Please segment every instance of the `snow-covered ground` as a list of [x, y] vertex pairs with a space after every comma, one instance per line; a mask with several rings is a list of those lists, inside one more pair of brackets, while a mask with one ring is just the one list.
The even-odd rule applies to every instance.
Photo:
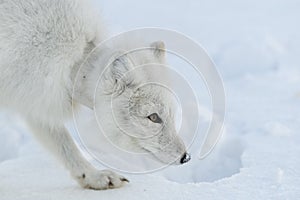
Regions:
[[124, 0], [100, 1], [95, 0], [113, 34], [139, 27], [159, 27], [177, 30], [193, 38], [204, 46], [216, 64], [223, 78], [226, 92], [226, 129], [220, 142], [212, 154], [204, 160], [194, 159], [183, 167], [172, 167], [152, 174], [136, 175], [125, 175], [132, 181], [122, 189], [103, 191], [95, 191], [83, 190], [69, 177], [67, 172], [32, 139], [21, 119], [11, 114], [0, 113], [0, 200], [29, 199], [185, 199], [300, 199], [300, 92], [300, 39], [299, 35], [300, 1], [292, 0], [260, 1], [256, 0], [234, 1], [203, 1], [194, 0], [152, 1]]

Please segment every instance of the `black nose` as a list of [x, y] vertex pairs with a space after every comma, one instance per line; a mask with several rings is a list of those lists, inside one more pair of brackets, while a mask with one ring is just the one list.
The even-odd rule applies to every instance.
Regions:
[[191, 156], [187, 153], [185, 153], [180, 160], [180, 163], [183, 164], [188, 162], [191, 158]]

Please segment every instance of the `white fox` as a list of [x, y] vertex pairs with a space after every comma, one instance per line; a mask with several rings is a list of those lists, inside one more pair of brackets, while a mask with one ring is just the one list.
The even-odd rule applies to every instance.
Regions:
[[[94, 89], [99, 74], [108, 63], [112, 56], [116, 58], [105, 72], [103, 88], [99, 93], [96, 104], [100, 105], [103, 110], [103, 123], [109, 127], [108, 133], [111, 138], [121, 139], [130, 148], [143, 152], [152, 153], [155, 158], [164, 163], [182, 164], [189, 161], [190, 157], [186, 152], [185, 145], [176, 133], [173, 116], [171, 98], [161, 87], [154, 85], [138, 87], [147, 81], [148, 71], [137, 72], [124, 77], [122, 75], [138, 65], [150, 63], [165, 63], [164, 42], [154, 42], [150, 44], [151, 50], [131, 55], [122, 54], [122, 49], [106, 48], [93, 52], [93, 62], [86, 64], [85, 69], [79, 72], [79, 67], [83, 64], [86, 57], [99, 43], [105, 39], [105, 29], [98, 16], [89, 2], [82, 0], [0, 0], [0, 106], [19, 112], [27, 122], [35, 136], [63, 162], [65, 166], [82, 187], [93, 189], [104, 189], [121, 187], [128, 180], [122, 176], [108, 170], [100, 170], [91, 165], [82, 155], [64, 125], [67, 119], [72, 116], [72, 101], [94, 109]], [[146, 139], [138, 139], [122, 133], [118, 126], [113, 124], [112, 113], [110, 106], [112, 100], [117, 107], [117, 118], [128, 127], [133, 135], [144, 137], [151, 134], [155, 136]], [[73, 85], [77, 86], [73, 94]], [[159, 134], [153, 133], [159, 130]]]

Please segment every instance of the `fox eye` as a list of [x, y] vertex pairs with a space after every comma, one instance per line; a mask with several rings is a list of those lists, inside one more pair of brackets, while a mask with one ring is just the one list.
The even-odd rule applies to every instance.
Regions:
[[153, 122], [156, 123], [162, 123], [162, 121], [160, 117], [159, 117], [157, 113], [152, 113], [154, 114], [149, 115], [147, 118]]

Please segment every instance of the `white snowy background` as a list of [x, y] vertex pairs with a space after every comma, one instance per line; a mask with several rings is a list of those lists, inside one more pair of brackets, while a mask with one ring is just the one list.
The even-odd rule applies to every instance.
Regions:
[[215, 63], [224, 80], [226, 95], [226, 129], [222, 138], [214, 152], [204, 160], [195, 159], [183, 167], [173, 167], [156, 173], [144, 175], [125, 175], [132, 181], [123, 188], [104, 191], [93, 191], [81, 189], [70, 177], [60, 164], [37, 144], [28, 132], [26, 126], [18, 116], [5, 112], [0, 112], [0, 200], [26, 199], [30, 200], [37, 199], [138, 199], [195, 199], [300, 199], [300, 42], [299, 32], [300, 0], [246, 0], [242, 1], [232, 0], [224, 1], [180, 0], [164, 1], [154, 0], [150, 1], [124, 0], [94, 1], [102, 12], [108, 26], [113, 34], [140, 27], [158, 27], [176, 30], [187, 35], [203, 45]]

